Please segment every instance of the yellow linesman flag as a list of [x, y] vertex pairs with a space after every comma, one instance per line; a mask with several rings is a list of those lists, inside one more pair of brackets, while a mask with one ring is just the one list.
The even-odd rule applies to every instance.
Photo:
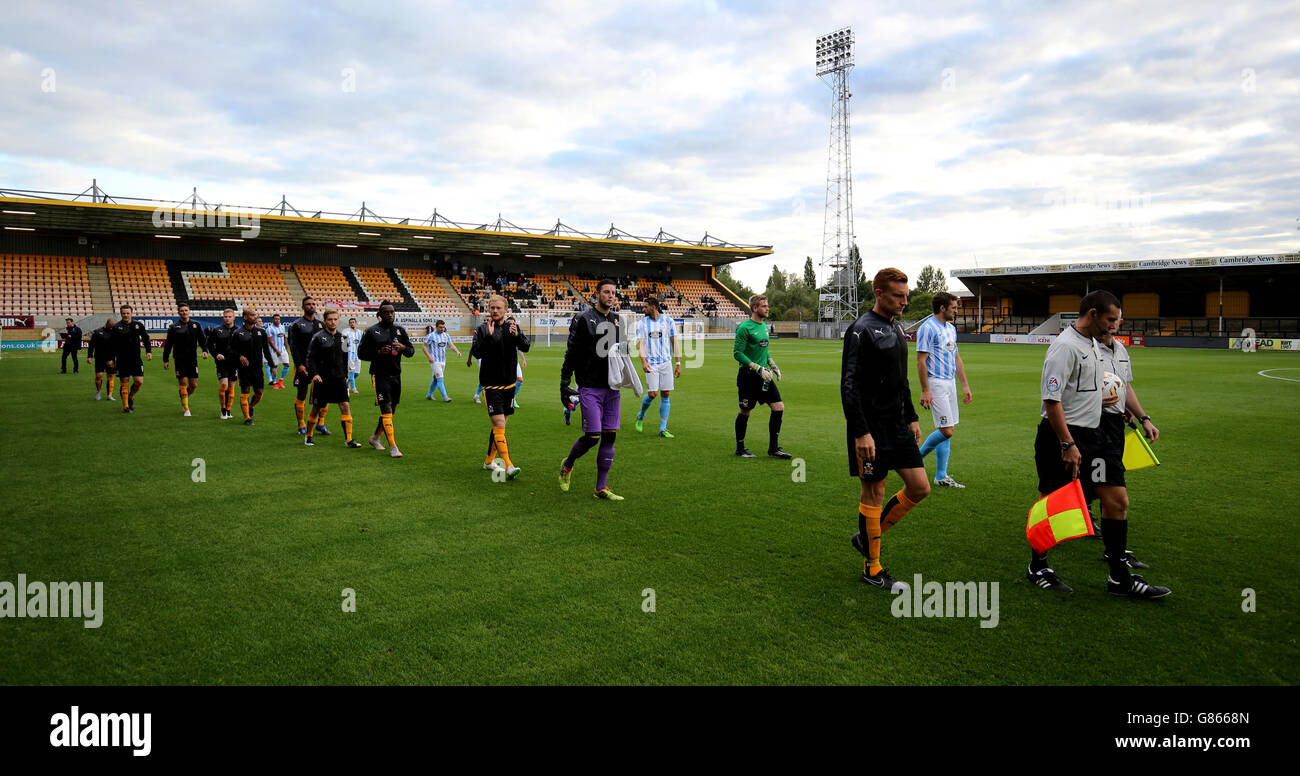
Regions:
[[1036, 502], [1029, 511], [1026, 532], [1028, 541], [1036, 552], [1044, 552], [1062, 541], [1093, 533], [1092, 522], [1079, 479], [1074, 479], [1066, 485]]
[[1161, 464], [1144, 435], [1136, 430], [1130, 429], [1126, 434], [1125, 444], [1122, 461], [1126, 471], [1131, 471]]

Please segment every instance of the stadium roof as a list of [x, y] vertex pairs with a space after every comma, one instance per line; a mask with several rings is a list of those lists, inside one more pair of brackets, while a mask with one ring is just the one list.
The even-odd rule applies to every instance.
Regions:
[[1104, 278], [1105, 287], [1116, 293], [1147, 291], [1155, 281], [1165, 287], [1185, 285], [1190, 289], [1217, 286], [1220, 279], [1237, 283], [1267, 278], [1281, 271], [1289, 274], [1300, 271], [1300, 253], [1259, 255], [1179, 258], [955, 269], [949, 272], [973, 292], [994, 290], [1009, 294], [1082, 293], [1088, 288], [1098, 286], [1099, 278]]
[[284, 245], [313, 245], [502, 256], [508, 258], [638, 261], [698, 265], [720, 265], [771, 254], [773, 246], [733, 244], [708, 235], [696, 241], [685, 240], [661, 230], [655, 237], [639, 237], [611, 226], [605, 233], [588, 233], [569, 227], [558, 221], [549, 229], [522, 228], [504, 219], [478, 224], [453, 222], [435, 212], [427, 219], [382, 217], [363, 207], [352, 215], [319, 211], [307, 217], [283, 200], [273, 208], [208, 204], [196, 195], [182, 202], [105, 196], [95, 187], [79, 195], [55, 192], [0, 189], [0, 226], [14, 230], [85, 235], [129, 235], [219, 241], [253, 241]]

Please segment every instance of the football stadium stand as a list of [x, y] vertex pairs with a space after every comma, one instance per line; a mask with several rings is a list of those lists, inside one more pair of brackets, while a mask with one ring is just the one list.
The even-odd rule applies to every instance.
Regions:
[[469, 309], [454, 291], [444, 284], [446, 279], [440, 278], [428, 269], [394, 269], [404, 286], [409, 289], [421, 308], [434, 316], [458, 317], [469, 313]]
[[289, 314], [299, 310], [299, 300], [293, 299], [285, 283], [278, 265], [238, 262], [224, 262], [207, 271], [198, 268], [190, 269], [182, 262], [168, 262], [174, 289], [181, 284], [177, 297], [186, 299], [194, 312], [217, 313], [226, 307], [242, 308], [251, 307], [261, 313], [268, 323], [270, 314]]
[[129, 303], [135, 317], [168, 316], [176, 314], [177, 300], [168, 271], [167, 262], [161, 259], [119, 258], [107, 258], [106, 264], [112, 296], [114, 311]]
[[94, 313], [85, 258], [77, 257], [0, 254], [0, 313], [9, 314], [62, 316], [78, 317]]

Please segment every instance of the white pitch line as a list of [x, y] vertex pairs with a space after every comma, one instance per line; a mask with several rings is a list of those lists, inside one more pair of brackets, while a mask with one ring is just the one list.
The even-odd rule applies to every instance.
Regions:
[[1267, 372], [1284, 371], [1300, 371], [1300, 368], [1273, 368], [1275, 369], [1262, 370], [1257, 373], [1261, 376], [1272, 379], [1296, 382], [1300, 382], [1300, 379], [1278, 376], [1267, 374]]

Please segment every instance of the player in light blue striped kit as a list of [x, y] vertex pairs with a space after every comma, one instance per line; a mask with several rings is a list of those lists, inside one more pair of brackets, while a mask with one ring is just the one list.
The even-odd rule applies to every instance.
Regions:
[[959, 419], [959, 406], [957, 398], [955, 378], [960, 378], [963, 394], [963, 403], [969, 404], [973, 397], [958, 350], [955, 327], [952, 323], [956, 316], [957, 300], [953, 294], [943, 291], [933, 295], [932, 308], [934, 314], [923, 322], [918, 331], [916, 347], [918, 379], [921, 387], [921, 406], [931, 410], [936, 430], [930, 434], [920, 449], [923, 458], [933, 449], [936, 453], [937, 464], [935, 485], [957, 488], [965, 488], [948, 474], [951, 438]]
[[356, 318], [349, 318], [349, 328], [343, 331], [342, 335], [346, 346], [348, 363], [348, 373], [349, 391], [354, 394], [359, 392], [356, 386], [356, 379], [360, 373], [360, 360], [358, 354], [358, 347], [364, 333], [356, 327]]
[[[264, 327], [270, 341], [273, 360], [265, 363], [268, 382], [271, 388], [283, 388], [283, 378], [288, 375], [289, 365], [289, 359], [285, 345], [287, 331], [281, 322], [281, 317], [277, 314], [272, 316], [272, 324]], [[280, 374], [278, 379], [275, 374], [275, 366], [280, 365]]]
[[670, 394], [674, 386], [674, 378], [679, 378], [681, 373], [681, 352], [675, 324], [671, 316], [662, 313], [660, 301], [654, 296], [647, 296], [644, 302], [646, 314], [637, 325], [634, 336], [634, 349], [640, 353], [642, 365], [646, 375], [646, 389], [634, 426], [637, 432], [642, 432], [645, 414], [657, 395], [661, 394], [659, 411], [660, 419], [659, 437], [675, 438], [667, 429], [670, 407]]
[[451, 340], [443, 320], [437, 320], [434, 327], [431, 327], [423, 345], [424, 350], [431, 366], [432, 378], [426, 399], [432, 401], [435, 389], [441, 393], [445, 403], [451, 401], [445, 387], [446, 350], [449, 346], [458, 356], [462, 355]]

